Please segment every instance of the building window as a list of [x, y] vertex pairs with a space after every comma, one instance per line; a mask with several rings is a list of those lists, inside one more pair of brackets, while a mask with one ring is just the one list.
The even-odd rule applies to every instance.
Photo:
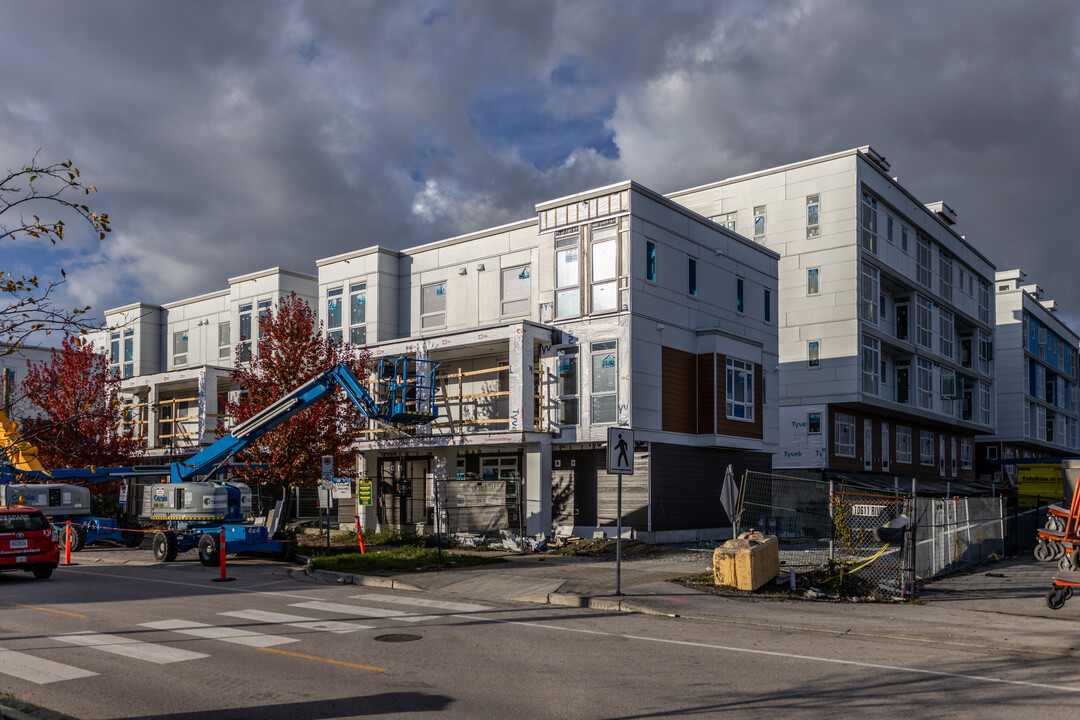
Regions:
[[711, 219], [718, 224], [730, 230], [736, 231], [737, 211], [733, 211], [731, 212], [725, 213], [715, 216]]
[[934, 408], [933, 399], [933, 364], [929, 361], [922, 358], [917, 358], [917, 403], [918, 407], [931, 410]]
[[110, 334], [110, 370], [114, 376], [120, 376], [120, 364], [121, 360], [120, 349], [120, 332]]
[[961, 438], [960, 445], [960, 467], [964, 470], [970, 470], [973, 466], [973, 441], [969, 438]]
[[821, 412], [814, 412], [812, 413], [808, 413], [807, 421], [808, 434], [821, 434]]
[[896, 431], [896, 459], [898, 463], [912, 464], [912, 432], [910, 427], [897, 426]]
[[609, 424], [617, 421], [617, 341], [591, 343], [591, 423], [596, 424]]
[[531, 293], [531, 266], [522, 266], [502, 270], [501, 305], [502, 315], [519, 315], [529, 312]]
[[737, 278], [736, 285], [737, 294], [736, 301], [736, 311], [743, 314], [745, 308], [744, 303], [744, 280], [741, 278]]
[[834, 426], [835, 440], [834, 447], [836, 456], [854, 458], [856, 454], [855, 425], [855, 417], [851, 415], [840, 413], [836, 413], [834, 419]]
[[863, 320], [876, 325], [878, 316], [878, 304], [880, 293], [880, 277], [879, 270], [865, 261], [862, 265], [860, 315]]
[[580, 230], [575, 228], [560, 236], [558, 232], [555, 239], [556, 251], [556, 277], [555, 314], [556, 318], [574, 317], [581, 314], [580, 266]]
[[982, 323], [990, 324], [990, 285], [980, 280], [979, 285], [979, 318]]
[[950, 360], [954, 360], [954, 343], [955, 325], [953, 313], [943, 308], [939, 308], [939, 346], [941, 355], [942, 355]]
[[349, 317], [350, 329], [350, 344], [357, 346], [366, 346], [366, 283], [350, 284], [350, 313]]
[[867, 394], [878, 395], [879, 391], [880, 349], [879, 341], [875, 338], [863, 334], [862, 347], [862, 391]]
[[269, 317], [272, 302], [269, 300], [262, 300], [257, 303], [258, 319], [259, 324], [257, 329], [258, 337], [261, 337], [263, 333], [263, 321]]
[[815, 368], [819, 366], [819, 341], [808, 341], [808, 366], [811, 368]]
[[901, 247], [902, 251], [906, 253], [908, 250], [908, 243], [909, 231], [907, 227], [901, 226]]
[[655, 282], [656, 278], [656, 247], [654, 242], [646, 242], [646, 279], [651, 282]]
[[252, 348], [252, 304], [245, 304], [240, 306], [239, 310], [240, 354], [240, 360], [244, 362], [251, 360]]
[[917, 238], [917, 271], [916, 278], [919, 283], [930, 289], [932, 281], [931, 258], [931, 249], [929, 241], [920, 234]]
[[692, 297], [697, 297], [697, 261], [693, 258], [688, 258], [688, 294]]
[[763, 301], [764, 307], [763, 318], [765, 323], [771, 323], [771, 291], [767, 288], [764, 289]]
[[579, 412], [578, 347], [558, 349], [557, 354], [557, 388], [558, 392], [557, 421], [558, 425], [577, 425], [579, 421]]
[[930, 299], [918, 295], [916, 298], [916, 325], [917, 331], [916, 338], [919, 345], [929, 349], [933, 349], [933, 334], [932, 330], [933, 314], [933, 305]]
[[922, 430], [920, 433], [920, 465], [933, 466], [935, 459], [935, 449], [934, 434], [932, 431]]
[[873, 254], [877, 254], [878, 231], [877, 218], [877, 199], [868, 193], [862, 192], [862, 201], [861, 242], [863, 248]]
[[343, 288], [328, 289], [327, 298], [327, 337], [331, 340], [340, 343], [343, 338], [342, 320], [343, 314]]
[[807, 271], [807, 295], [815, 295], [819, 293], [819, 268], [809, 268]]
[[990, 374], [993, 357], [993, 342], [992, 337], [987, 331], [979, 330], [978, 333], [979, 363], [979, 371], [984, 374]]
[[218, 325], [218, 358], [228, 358], [231, 353], [231, 326], [230, 322], [220, 322]]
[[991, 426], [991, 386], [987, 383], [979, 382], [980, 411], [980, 422], [984, 425]]
[[597, 313], [614, 311], [618, 309], [618, 228], [612, 220], [610, 224], [594, 224], [591, 229], [590, 261], [591, 265], [590, 312]]
[[446, 322], [446, 282], [440, 282], [422, 286], [421, 291], [421, 329], [444, 326]]
[[744, 361], [728, 358], [726, 362], [726, 418], [747, 421], [754, 421], [754, 364]]
[[939, 261], [939, 287], [940, 295], [946, 300], [951, 302], [953, 298], [953, 258], [944, 252], [941, 251]]
[[886, 234], [887, 240], [890, 244], [894, 244], [894, 221], [893, 217], [887, 215], [887, 232]]
[[764, 243], [764, 239], [766, 232], [766, 210], [765, 206], [758, 206], [753, 208], [754, 218], [754, 240], [759, 243]]
[[806, 234], [807, 238], [816, 237], [820, 235], [820, 208], [819, 195], [811, 195], [806, 198]]
[[178, 331], [173, 333], [173, 366], [187, 365], [188, 340], [188, 333], [185, 329], [184, 331]]
[[134, 366], [133, 362], [134, 350], [134, 330], [125, 330], [123, 334], [123, 378], [130, 378], [134, 376]]

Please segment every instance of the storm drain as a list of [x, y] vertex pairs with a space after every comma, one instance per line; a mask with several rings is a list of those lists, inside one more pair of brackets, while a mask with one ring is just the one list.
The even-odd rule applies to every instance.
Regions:
[[399, 643], [400, 642], [409, 642], [422, 639], [422, 636], [413, 634], [399, 633], [394, 634], [386, 634], [374, 637], [375, 641]]

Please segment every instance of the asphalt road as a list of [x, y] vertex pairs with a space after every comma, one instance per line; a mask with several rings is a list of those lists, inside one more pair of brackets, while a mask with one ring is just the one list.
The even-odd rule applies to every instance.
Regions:
[[[144, 565], [85, 564], [58, 570], [51, 581], [36, 581], [24, 573], [0, 573], [0, 691], [82, 720], [102, 718], [226, 719], [415, 717], [476, 718], [630, 718], [751, 716], [761, 715], [819, 719], [822, 715], [1011, 718], [1057, 716], [1080, 703], [1077, 658], [928, 638], [917, 641], [868, 628], [846, 634], [806, 616], [802, 625], [770, 626], [767, 607], [754, 607], [754, 622], [655, 617], [318, 583], [275, 562], [247, 559], [229, 563], [234, 582], [212, 582], [219, 572], [192, 561]], [[977, 639], [979, 627], [957, 627], [954, 634]], [[1062, 623], [1062, 642], [1075, 643], [1070, 624]]]

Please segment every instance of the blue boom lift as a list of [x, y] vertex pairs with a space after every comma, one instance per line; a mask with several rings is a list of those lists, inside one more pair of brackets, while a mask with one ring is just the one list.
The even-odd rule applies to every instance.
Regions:
[[181, 552], [198, 547], [200, 560], [205, 566], [219, 562], [220, 531], [223, 527], [228, 553], [256, 551], [271, 553], [276, 559], [289, 560], [295, 555], [295, 536], [283, 529], [281, 503], [264, 526], [250, 523], [251, 493], [245, 483], [209, 481], [226, 461], [256, 441], [264, 434], [341, 388], [366, 418], [377, 422], [396, 425], [420, 425], [432, 422], [438, 416], [435, 404], [437, 362], [406, 357], [381, 359], [377, 368], [378, 403], [366, 390], [346, 364], [339, 364], [320, 374], [236, 427], [230, 432], [185, 461], [173, 463], [169, 468], [170, 482], [153, 485], [151, 519], [165, 522], [167, 529], [156, 533], [153, 540], [154, 555], [159, 561], [170, 562]]

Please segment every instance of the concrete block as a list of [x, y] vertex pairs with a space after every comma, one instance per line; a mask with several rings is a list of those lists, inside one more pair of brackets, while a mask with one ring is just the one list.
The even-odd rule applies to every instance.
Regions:
[[738, 538], [727, 542], [715, 550], [713, 559], [715, 584], [750, 591], [756, 590], [780, 574], [777, 537], [758, 533], [744, 533]]

